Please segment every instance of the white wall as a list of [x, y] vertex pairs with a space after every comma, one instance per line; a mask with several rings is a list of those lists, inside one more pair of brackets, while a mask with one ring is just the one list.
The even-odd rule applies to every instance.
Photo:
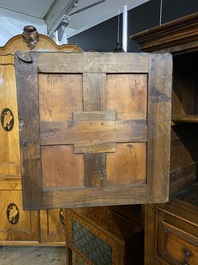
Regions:
[[0, 46], [4, 46], [10, 38], [14, 36], [22, 33], [23, 31], [24, 26], [29, 25], [31, 25], [35, 27], [40, 34], [47, 34], [47, 27], [45, 23], [42, 19], [39, 19], [21, 14], [11, 11], [0, 8]]

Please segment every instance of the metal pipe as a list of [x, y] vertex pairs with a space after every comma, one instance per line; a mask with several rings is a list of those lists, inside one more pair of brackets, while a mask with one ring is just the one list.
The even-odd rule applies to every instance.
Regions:
[[127, 52], [127, 43], [128, 37], [127, 39], [128, 31], [128, 16], [127, 9], [127, 5], [124, 5], [123, 8], [123, 23], [122, 38], [122, 46], [124, 51]]
[[71, 16], [75, 14], [79, 13], [93, 7], [106, 1], [107, 0], [100, 0], [96, 2], [84, 7], [85, 8], [82, 8], [72, 13], [70, 13], [70, 17]]

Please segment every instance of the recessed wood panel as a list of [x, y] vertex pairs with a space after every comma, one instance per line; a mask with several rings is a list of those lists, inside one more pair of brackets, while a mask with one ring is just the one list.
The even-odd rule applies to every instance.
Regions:
[[59, 187], [84, 187], [84, 158], [82, 154], [74, 154], [73, 145], [68, 145], [64, 146], [43, 146], [41, 151], [42, 155], [42, 165], [43, 183], [44, 187], [52, 188]]
[[[1, 65], [0, 66], [0, 136], [1, 134], [0, 141], [0, 177], [20, 177], [20, 169], [19, 144], [18, 137], [19, 139], [18, 124], [18, 118], [16, 97], [15, 78], [14, 73], [14, 69], [13, 65], [4, 64], [2, 56], [0, 56]], [[10, 109], [9, 110], [11, 114], [10, 117], [6, 116], [6, 109]], [[10, 126], [12, 121], [13, 126]], [[7, 125], [9, 127], [6, 129]]]
[[107, 156], [107, 181], [109, 184], [116, 185], [121, 184], [119, 185], [126, 184], [145, 184], [146, 182], [146, 144], [144, 143], [127, 143], [123, 144], [117, 144], [115, 153], [109, 153], [105, 156]]
[[78, 74], [69, 74], [71, 75], [65, 74], [39, 74], [39, 101], [40, 121], [51, 121], [55, 122], [58, 121], [67, 121], [72, 119], [72, 113], [76, 111], [81, 111], [83, 107], [82, 102], [83, 104], [82, 97], [82, 75]]
[[117, 119], [123, 119], [127, 120], [134, 119], [146, 119], [147, 113], [147, 74], [107, 74], [107, 109], [116, 109], [117, 113]]

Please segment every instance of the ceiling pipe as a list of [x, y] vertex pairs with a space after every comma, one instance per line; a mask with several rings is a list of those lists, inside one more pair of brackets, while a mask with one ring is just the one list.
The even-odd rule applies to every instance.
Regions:
[[82, 8], [72, 13], [70, 13], [70, 17], [71, 16], [73, 15], [81, 12], [91, 8], [106, 1], [107, 0], [100, 0], [96, 2], [84, 7], [85, 8]]
[[127, 53], [127, 46], [128, 36], [127, 38], [128, 32], [128, 16], [127, 9], [127, 5], [124, 5], [123, 8], [123, 23], [122, 38], [122, 47], [125, 53], [126, 51]]

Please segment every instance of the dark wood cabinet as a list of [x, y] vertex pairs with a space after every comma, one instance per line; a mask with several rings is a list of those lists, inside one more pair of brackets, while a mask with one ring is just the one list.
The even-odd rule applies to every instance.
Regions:
[[164, 204], [148, 205], [145, 208], [145, 264], [149, 265], [160, 264], [186, 264], [193, 265], [197, 264], [198, 242], [198, 177], [197, 173], [198, 163], [198, 70], [198, 12], [177, 20], [170, 22], [149, 30], [131, 36], [132, 39], [139, 43], [143, 51], [160, 53], [171, 52], [173, 56], [173, 77], [172, 100], [172, 115], [171, 138], [170, 169], [170, 201]]

